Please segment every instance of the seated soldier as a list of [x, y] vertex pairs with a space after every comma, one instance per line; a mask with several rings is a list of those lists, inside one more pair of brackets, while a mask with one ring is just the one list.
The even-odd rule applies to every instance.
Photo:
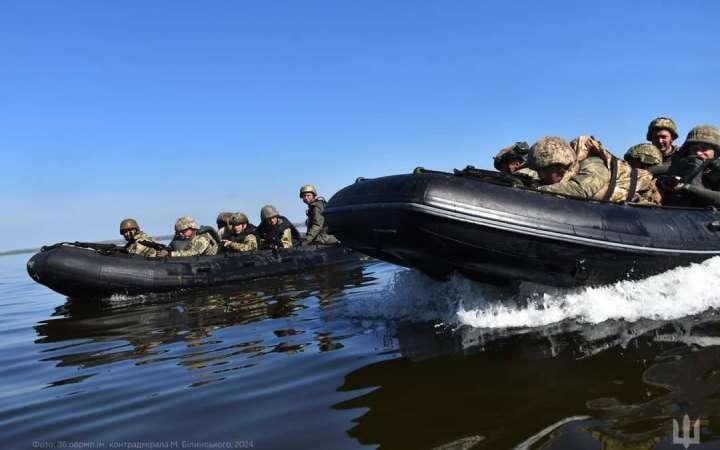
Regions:
[[229, 251], [244, 252], [256, 250], [258, 246], [257, 238], [254, 233], [256, 232], [256, 227], [248, 222], [248, 217], [244, 214], [239, 212], [232, 215], [229, 221], [230, 233], [228, 238], [222, 240], [222, 244], [225, 249]]
[[660, 150], [652, 144], [647, 143], [643, 143], [630, 147], [623, 157], [629, 163], [632, 168], [649, 170], [652, 174], [652, 168], [663, 163], [663, 156]]
[[121, 221], [120, 228], [120, 234], [124, 237], [127, 242], [125, 246], [125, 251], [130, 254], [136, 254], [147, 257], [152, 257], [156, 256], [156, 250], [141, 243], [144, 241], [156, 243], [154, 239], [140, 230], [139, 226], [136, 220], [129, 218]]
[[220, 212], [217, 217], [216, 220], [218, 235], [221, 239], [226, 239], [226, 237], [230, 236], [231, 232], [229, 224], [230, 219], [233, 214], [229, 212]]
[[214, 255], [218, 252], [219, 245], [209, 232], [199, 232], [200, 229], [196, 221], [191, 216], [185, 216], [180, 218], [176, 221], [175, 228], [176, 234], [169, 246], [171, 251], [162, 250], [158, 251], [158, 256], [162, 257], [166, 256], [175, 257], [193, 256]]
[[616, 158], [595, 139], [591, 136], [581, 136], [569, 143], [558, 137], [544, 137], [532, 146], [529, 162], [531, 168], [537, 170], [541, 185], [539, 190], [581, 198], [614, 202], [627, 202], [658, 203], [660, 199], [652, 176], [648, 171], [633, 168], [626, 162]]
[[524, 184], [532, 184], [532, 182], [538, 180], [538, 176], [537, 172], [527, 167], [527, 160], [530, 149], [526, 142], [517, 142], [511, 146], [501, 149], [494, 158], [494, 167], [501, 172], [525, 178], [528, 183]]
[[660, 184], [666, 194], [665, 201], [667, 205], [702, 207], [710, 205], [720, 206], [720, 160], [716, 159], [720, 154], [720, 129], [713, 126], [704, 125], [693, 128], [688, 134], [685, 142], [676, 158], [674, 158], [669, 170], [670, 177], [662, 178]]
[[301, 242], [301, 245], [317, 244], [332, 245], [336, 245], [340, 243], [335, 236], [328, 234], [323, 213], [326, 202], [324, 198], [318, 197], [314, 185], [303, 185], [300, 190], [300, 197], [304, 203], [309, 206], [306, 212], [307, 217], [306, 222], [306, 233]]
[[589, 156], [581, 161], [576, 160], [577, 156], [575, 151], [564, 139], [557, 137], [544, 137], [534, 144], [528, 161], [530, 168], [537, 171], [541, 186], [539, 190], [567, 195], [580, 198], [591, 199], [597, 199], [598, 194], [603, 194], [609, 184], [610, 178], [610, 172], [602, 160], [595, 156]]
[[257, 234], [260, 238], [260, 248], [289, 248], [293, 247], [295, 241], [300, 241], [300, 234], [291, 222], [285, 216], [280, 216], [276, 208], [271, 205], [266, 205], [261, 208], [261, 223], [257, 230]]
[[678, 138], [677, 126], [672, 119], [665, 117], [657, 117], [649, 124], [646, 136], [647, 141], [649, 141], [660, 150], [663, 158], [663, 162], [669, 164], [670, 160], [675, 153], [679, 150], [677, 146], [673, 145], [673, 141]]

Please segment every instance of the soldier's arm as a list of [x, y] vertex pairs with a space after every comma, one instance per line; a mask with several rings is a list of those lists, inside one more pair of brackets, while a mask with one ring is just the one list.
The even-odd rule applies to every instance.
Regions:
[[244, 242], [231, 242], [226, 246], [229, 248], [236, 251], [243, 252], [256, 250], [258, 246], [257, 242], [257, 238], [253, 235], [249, 235], [245, 237]]
[[210, 244], [207, 239], [194, 239], [190, 246], [187, 250], [172, 251], [169, 256], [176, 257], [181, 257], [202, 255], [209, 248]]
[[284, 231], [281, 239], [283, 247], [284, 248], [291, 248], [293, 247], [292, 236], [292, 232], [289, 228]]
[[137, 253], [142, 256], [147, 257], [154, 257], [157, 255], [157, 251], [153, 248], [147, 247], [141, 244], [138, 244], [137, 249]]
[[695, 196], [707, 201], [716, 206], [720, 206], [720, 192], [709, 189], [701, 185], [693, 184], [685, 184], [685, 190], [689, 193]]
[[578, 172], [571, 179], [558, 183], [540, 187], [543, 191], [567, 195], [580, 198], [591, 199], [604, 188], [608, 186], [610, 175], [609, 171], [601, 161], [586, 161], [581, 162]]

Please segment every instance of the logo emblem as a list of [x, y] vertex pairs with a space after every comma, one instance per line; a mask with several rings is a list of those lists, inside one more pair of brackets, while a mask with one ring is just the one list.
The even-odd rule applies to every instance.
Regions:
[[[683, 418], [682, 431], [677, 420], [673, 418], [673, 444], [678, 444], [684, 446], [686, 450], [691, 444], [700, 444], [700, 418], [695, 421], [692, 429], [693, 433], [691, 435], [691, 424], [689, 416], [686, 413]], [[679, 434], [681, 430], [683, 434]]]

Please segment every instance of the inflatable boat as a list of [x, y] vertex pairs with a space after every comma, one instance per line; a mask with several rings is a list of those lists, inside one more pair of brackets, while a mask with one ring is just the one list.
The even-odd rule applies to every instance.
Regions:
[[414, 173], [371, 179], [359, 179], [333, 196], [325, 209], [325, 215], [331, 231], [348, 246], [374, 257], [399, 265], [416, 268], [435, 278], [444, 278], [455, 270], [470, 278], [501, 284], [508, 282], [528, 281], [557, 286], [596, 285], [657, 274], [677, 266], [698, 262], [720, 254], [720, 213], [715, 209], [695, 209], [610, 203], [577, 199], [526, 188], [515, 178], [506, 174], [470, 168], [452, 173], [429, 171], [419, 168]]
[[182, 289], [231, 284], [257, 278], [302, 272], [331, 265], [359, 262], [361, 255], [347, 247], [335, 246], [312, 246], [276, 250], [262, 250], [245, 253], [227, 253], [211, 256], [164, 258], [148, 258], [119, 251], [103, 249], [102, 243], [94, 249], [79, 247], [70, 243], [63, 243], [43, 248], [27, 262], [28, 274], [36, 281], [55, 291], [73, 298], [102, 298], [117, 294], [132, 295], [165, 292]]

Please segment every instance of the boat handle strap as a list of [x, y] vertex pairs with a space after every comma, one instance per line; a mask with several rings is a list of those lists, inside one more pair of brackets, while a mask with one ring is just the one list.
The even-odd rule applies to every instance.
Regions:
[[635, 195], [637, 189], [638, 177], [639, 173], [637, 169], [633, 168], [631, 172], [629, 190], [626, 198], [626, 202], [631, 202]]
[[617, 180], [618, 165], [617, 158], [613, 156], [611, 160], [611, 168], [610, 166], [611, 175], [609, 185], [603, 199], [605, 202], [609, 201], [613, 194], [616, 186]]

